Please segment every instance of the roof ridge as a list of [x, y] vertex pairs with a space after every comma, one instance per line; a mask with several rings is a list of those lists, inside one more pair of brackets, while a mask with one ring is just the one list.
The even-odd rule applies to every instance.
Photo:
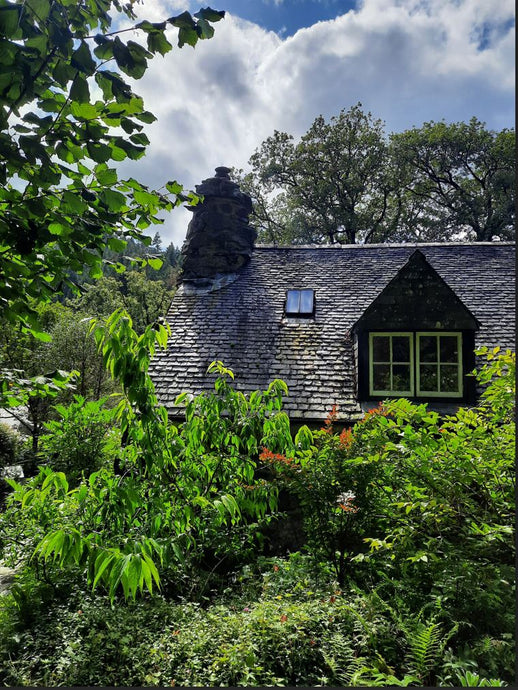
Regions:
[[256, 244], [254, 249], [269, 249], [282, 250], [287, 249], [291, 250], [298, 249], [320, 249], [332, 250], [349, 249], [386, 248], [393, 248], [412, 247], [417, 248], [422, 247], [445, 246], [479, 247], [480, 246], [515, 246], [515, 241], [498, 241], [478, 242], [474, 241], [464, 242], [457, 241], [453, 242], [426, 242], [386, 243], [352, 244], [336, 244], [332, 245], [326, 244], [290, 245]]

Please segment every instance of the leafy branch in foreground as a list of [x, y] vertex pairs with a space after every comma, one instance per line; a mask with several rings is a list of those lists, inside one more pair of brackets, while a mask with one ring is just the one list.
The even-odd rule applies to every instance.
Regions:
[[66, 286], [73, 287], [69, 271], [100, 277], [103, 249], [122, 250], [128, 237], [151, 241], [142, 232], [151, 224], [160, 223], [157, 212], [170, 210], [184, 201], [196, 203], [195, 195], [185, 195], [177, 182], [168, 182], [162, 191], [154, 191], [133, 178], [120, 181], [115, 164], [127, 158], [137, 160], [143, 156], [149, 141], [143, 129], [156, 119], [125, 80], [124, 75], [139, 80], [145, 73], [149, 60], [157, 54], [165, 55], [172, 48], [166, 30], [177, 29], [179, 48], [213, 36], [212, 24], [222, 18], [225, 13], [204, 8], [193, 16], [186, 12], [160, 23], [141, 22], [132, 27], [146, 39], [146, 47], [132, 40], [123, 41], [118, 30], [110, 32], [113, 11], [133, 21], [135, 0], [126, 3], [89, 0], [30, 0], [18, 1], [0, 0], [0, 302], [5, 318], [39, 331], [39, 321], [29, 300], [49, 300]]
[[[140, 336], [134, 331], [129, 316], [119, 309], [101, 326], [92, 325], [106, 367], [124, 389], [118, 405], [111, 410], [111, 420], [120, 426], [121, 444], [112, 450], [109, 462], [71, 489], [64, 473], [52, 471], [52, 457], [36, 478], [24, 486], [10, 479], [12, 511], [17, 504], [24, 515], [24, 528], [16, 538], [25, 544], [21, 553], [32, 554], [33, 562], [61, 568], [78, 568], [86, 574], [92, 587], [105, 586], [112, 599], [121, 587], [126, 598], [159, 585], [159, 569], [168, 573], [168, 580], [175, 589], [194, 567], [210, 569], [212, 562], [231, 561], [253, 547], [258, 532], [276, 506], [276, 488], [255, 477], [259, 446], [274, 438], [290, 442], [288, 418], [280, 409], [286, 385], [276, 380], [264, 391], [245, 396], [227, 384], [232, 373], [217, 361], [208, 369], [216, 375], [215, 392], [189, 401], [182, 395], [177, 403], [186, 402], [186, 423], [178, 427], [169, 423], [166, 409], [158, 405], [154, 386], [147, 372], [151, 355], [166, 345], [168, 329], [163, 323], [147, 327]], [[43, 446], [57, 450], [68, 447], [58, 437], [67, 432], [64, 425], [53, 424]], [[102, 417], [103, 423], [109, 423], [108, 414]], [[63, 420], [68, 415], [61, 409]]]

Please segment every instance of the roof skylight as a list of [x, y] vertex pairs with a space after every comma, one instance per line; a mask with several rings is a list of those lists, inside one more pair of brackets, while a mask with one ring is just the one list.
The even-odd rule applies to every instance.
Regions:
[[301, 290], [287, 290], [286, 306], [285, 311], [287, 315], [311, 316], [314, 311], [314, 289], [305, 289]]

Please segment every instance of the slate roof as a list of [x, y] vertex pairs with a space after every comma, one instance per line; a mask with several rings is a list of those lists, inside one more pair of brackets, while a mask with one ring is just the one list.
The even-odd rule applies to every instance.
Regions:
[[[284, 407], [292, 419], [323, 420], [333, 404], [338, 404], [340, 418], [353, 420], [360, 416], [361, 409], [355, 397], [356, 381], [352, 327], [371, 303], [405, 264], [417, 247], [480, 323], [475, 344], [515, 349], [515, 252], [514, 243], [442, 243], [434, 244], [314, 246], [300, 247], [257, 246], [251, 260], [239, 273], [235, 281], [211, 293], [191, 294], [183, 287], [176, 294], [167, 316], [172, 332], [167, 351], [155, 355], [150, 368], [160, 401], [174, 417], [183, 411], [173, 406], [176, 396], [185, 390], [195, 394], [213, 389], [214, 376], [206, 376], [206, 369], [212, 361], [219, 360], [234, 371], [236, 387], [245, 392], [266, 388], [273, 378], [282, 378], [288, 384], [289, 394]], [[284, 310], [287, 289], [315, 289], [315, 316], [310, 319], [285, 317]]]

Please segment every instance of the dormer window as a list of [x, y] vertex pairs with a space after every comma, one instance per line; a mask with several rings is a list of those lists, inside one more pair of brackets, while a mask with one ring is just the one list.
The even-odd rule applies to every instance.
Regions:
[[474, 382], [467, 377], [474, 366], [475, 331], [481, 326], [478, 321], [446, 282], [428, 262], [420, 250], [416, 250], [400, 270], [371, 303], [353, 326], [357, 339], [358, 373], [358, 397], [364, 401], [389, 397], [404, 397], [436, 403], [474, 401], [476, 393]]
[[411, 333], [395, 332], [397, 333], [370, 333], [369, 343], [370, 347], [370, 394], [374, 396], [388, 396], [392, 395], [405, 396], [412, 396], [414, 392], [413, 342]]
[[304, 289], [302, 290], [287, 290], [285, 312], [287, 316], [299, 316], [308, 317], [313, 315], [314, 311], [314, 289]]
[[463, 394], [462, 337], [461, 332], [370, 332], [369, 337], [369, 396], [374, 397], [460, 398]]
[[416, 344], [417, 364], [417, 395], [435, 397], [456, 397], [462, 395], [462, 363], [461, 359], [462, 345], [460, 333], [443, 333], [425, 332], [416, 334], [417, 340]]

